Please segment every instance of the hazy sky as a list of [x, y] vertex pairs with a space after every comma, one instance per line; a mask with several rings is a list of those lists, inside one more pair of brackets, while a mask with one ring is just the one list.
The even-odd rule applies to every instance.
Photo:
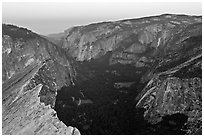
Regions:
[[115, 20], [123, 19], [128, 18], [135, 18], [153, 15], [157, 15], [167, 13], [181, 14], [198, 15], [202, 15], [202, 4], [197, 2], [198, 3], [189, 3], [191, 2], [186, 3], [182, 2], [182, 3], [150, 3], [151, 2], [145, 3], [52, 3], [41, 3], [43, 2], [34, 3], [28, 2], [30, 3], [16, 3], [2, 3], [2, 14], [3, 20], [2, 18], [3, 23], [9, 23], [28, 28], [37, 33], [46, 35], [46, 34], [62, 32], [64, 30], [72, 26], [79, 25], [89, 24], [95, 22]]

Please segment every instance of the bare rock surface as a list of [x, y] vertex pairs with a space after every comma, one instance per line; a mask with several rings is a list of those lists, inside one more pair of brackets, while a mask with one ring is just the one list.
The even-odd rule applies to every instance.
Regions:
[[57, 134], [69, 134], [67, 135], [76, 134], [80, 134], [78, 130], [72, 127], [67, 127], [63, 122], [58, 119], [55, 111], [51, 107], [51, 105], [46, 105], [40, 101], [40, 99], [39, 94], [42, 89], [43, 85], [39, 84], [32, 88], [30, 88], [30, 82], [34, 75], [38, 72], [40, 67], [42, 67], [42, 65], [40, 66], [39, 64], [38, 69], [33, 70], [32, 73], [28, 73], [25, 77], [21, 79], [10, 87], [3, 91], [2, 122], [3, 127], [2, 129], [2, 133], [7, 135], [8, 134], [15, 134], [13, 135], [22, 134], [27, 134], [25, 135], [31, 134], [29, 135], [43, 134], [47, 135], [48, 134], [52, 135]]
[[[143, 67], [147, 62], [151, 63], [148, 59], [146, 63], [142, 63], [140, 60], [142, 54], [146, 54], [148, 52], [150, 57], [153, 57], [157, 51], [163, 49], [168, 50], [177, 49], [179, 48], [178, 44], [186, 39], [190, 36], [196, 35], [201, 32], [198, 27], [201, 22], [201, 17], [180, 15], [163, 14], [165, 15], [134, 19], [124, 20], [113, 22], [104, 22], [92, 24], [84, 26], [74, 27], [65, 31], [63, 44], [62, 47], [68, 50], [71, 56], [75, 58], [79, 61], [85, 61], [93, 59], [99, 58], [107, 53], [107, 52], [112, 51], [112, 56], [110, 60], [110, 64], [120, 63], [123, 64], [135, 64], [136, 67]], [[152, 52], [149, 52], [151, 48]]]
[[[145, 110], [144, 114], [144, 118], [149, 122], [153, 124], [157, 124], [163, 120], [167, 116], [172, 116], [175, 114], [183, 114], [188, 117], [187, 121], [185, 123], [182, 130], [186, 131], [187, 134], [200, 134], [202, 127], [202, 80], [202, 76], [194, 73], [192, 68], [199, 68], [201, 61], [200, 55], [196, 56], [198, 57], [194, 57], [184, 63], [169, 70], [164, 72], [159, 73], [154, 75], [152, 79], [148, 82], [146, 86], [136, 98], [137, 103], [136, 106], [138, 108], [144, 108]], [[188, 73], [191, 72], [191, 75]]]

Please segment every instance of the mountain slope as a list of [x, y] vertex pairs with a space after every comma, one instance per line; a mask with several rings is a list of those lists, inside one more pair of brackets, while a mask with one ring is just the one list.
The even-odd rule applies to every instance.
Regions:
[[70, 85], [74, 77], [73, 70], [63, 50], [60, 49], [56, 46], [45, 39], [27, 29], [17, 27], [17, 26], [3, 24], [2, 27], [2, 70], [3, 70], [2, 74], [3, 86], [2, 84], [3, 112], [2, 110], [3, 116], [2, 115], [3, 123], [3, 134], [72, 134], [73, 128], [65, 126], [56, 116], [56, 112], [52, 109], [55, 103], [56, 93], [57, 95], [57, 89], [59, 89], [64, 85]]

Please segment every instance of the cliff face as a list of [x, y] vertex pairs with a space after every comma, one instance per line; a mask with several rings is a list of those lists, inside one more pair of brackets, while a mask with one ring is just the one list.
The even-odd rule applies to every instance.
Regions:
[[46, 85], [42, 88], [41, 95], [46, 94], [51, 91], [56, 95], [56, 90], [61, 88], [63, 86], [72, 84], [75, 76], [74, 70], [71, 65], [69, 61], [68, 57], [64, 51], [56, 46], [45, 39], [34, 33], [25, 29], [10, 25], [3, 25], [3, 37], [2, 62], [3, 62], [2, 66], [3, 88], [5, 88], [19, 79], [25, 74], [29, 72], [40, 65], [41, 65], [40, 70], [39, 68], [38, 76], [35, 76], [33, 81], [37, 82], [37, 84], [41, 84]]
[[65, 85], [70, 85], [74, 77], [74, 70], [71, 66], [63, 50], [60, 49], [56, 46], [45, 39], [34, 33], [26, 29], [17, 27], [12, 25], [7, 25], [3, 24], [2, 29], [2, 62], [2, 75], [3, 87], [2, 91], [3, 103], [3, 134], [66, 134], [71, 134], [71, 128], [66, 127], [63, 123], [59, 121], [55, 114], [56, 112], [52, 109], [54, 105], [58, 89]]
[[[188, 134], [201, 134], [202, 126], [202, 82], [201, 69], [202, 71], [201, 64], [201, 57], [200, 55], [180, 65], [180, 67], [176, 67], [167, 71], [158, 73], [152, 78], [141, 92], [136, 98], [137, 103], [136, 106], [138, 108], [144, 108], [145, 110], [144, 114], [144, 118], [149, 122], [153, 124], [157, 124], [163, 121], [166, 116], [172, 116], [175, 114], [183, 114], [188, 117], [185, 123], [181, 130], [185, 131]], [[176, 126], [180, 121], [173, 121]]]
[[161, 16], [149, 17], [145, 18], [125, 20], [113, 22], [108, 22], [92, 24], [86, 26], [74, 27], [67, 30], [65, 32], [63, 47], [68, 50], [71, 55], [79, 61], [84, 61], [98, 58], [104, 55], [111, 50], [112, 54], [109, 61], [110, 64], [122, 63], [120, 64], [132, 64], [138, 67], [142, 67], [152, 63], [152, 59], [160, 54], [164, 55], [166, 53], [170, 51], [179, 51], [182, 47], [181, 43], [190, 37], [201, 35], [201, 18], [182, 15], [163, 15]]

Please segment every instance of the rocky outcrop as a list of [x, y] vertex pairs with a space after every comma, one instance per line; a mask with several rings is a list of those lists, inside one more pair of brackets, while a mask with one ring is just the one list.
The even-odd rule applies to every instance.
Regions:
[[[40, 90], [44, 86], [40, 84], [34, 88], [30, 90], [26, 90], [26, 85], [28, 82], [21, 86], [17, 85], [18, 87], [14, 90], [5, 91], [11, 93], [6, 93], [11, 96], [13, 97], [3, 96], [2, 121], [3, 129], [2, 127], [2, 132], [4, 135], [7, 134], [14, 134], [39, 135], [43, 135], [51, 134], [49, 135], [66, 134], [70, 135], [75, 134], [80, 134], [78, 130], [72, 127], [68, 127], [58, 119], [56, 113], [50, 106], [40, 102], [40, 98], [38, 97]], [[11, 95], [14, 94], [16, 95]]]
[[58, 89], [65, 85], [73, 84], [74, 75], [74, 69], [72, 68], [64, 51], [59, 48], [45, 39], [34, 33], [26, 29], [17, 27], [12, 25], [7, 25], [3, 24], [2, 28], [3, 32], [2, 39], [2, 57], [3, 65], [2, 63], [3, 95], [3, 134], [72, 134], [71, 129], [67, 127], [56, 117], [56, 113], [53, 109]]
[[[201, 68], [202, 70], [201, 63], [201, 56], [199, 55], [192, 58], [187, 61], [186, 62], [168, 70], [169, 71], [162, 72], [155, 74], [153, 78], [149, 81], [147, 85], [137, 97], [137, 103], [136, 108], [145, 108], [144, 117], [145, 119], [152, 124], [157, 124], [163, 120], [167, 116], [171, 116], [175, 114], [183, 114], [189, 118], [187, 120], [182, 128], [182, 130], [186, 132], [186, 134], [201, 134], [202, 126], [202, 83]], [[197, 74], [195, 70], [199, 72]], [[177, 124], [179, 123], [174, 123]]]

